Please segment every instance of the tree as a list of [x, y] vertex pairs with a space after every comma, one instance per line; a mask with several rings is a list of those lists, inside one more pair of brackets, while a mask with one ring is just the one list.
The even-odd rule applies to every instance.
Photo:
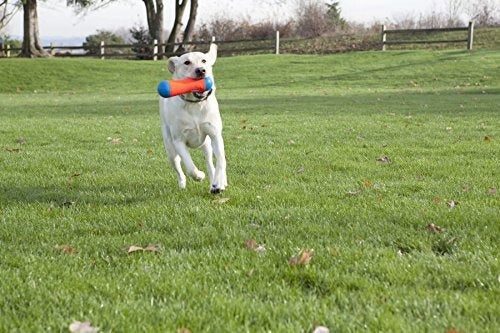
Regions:
[[334, 2], [330, 4], [328, 2], [327, 5], [327, 16], [331, 22], [334, 30], [335, 29], [336, 31], [336, 28], [344, 29], [347, 27], [347, 23], [345, 19], [341, 17], [341, 11], [339, 2]]
[[494, 26], [500, 24], [499, 9], [497, 4], [495, 0], [477, 0], [470, 3], [468, 10], [471, 20], [474, 20], [478, 26]]
[[117, 35], [110, 31], [104, 30], [97, 30], [96, 34], [91, 35], [87, 36], [83, 46], [86, 51], [90, 54], [94, 55], [100, 53], [100, 44], [102, 40], [106, 44], [124, 44], [123, 38]]
[[151, 59], [152, 49], [152, 39], [148, 31], [145, 27], [141, 26], [136, 26], [138, 27], [131, 28], [130, 31], [132, 38], [134, 42], [134, 45], [131, 50], [135, 52], [138, 59]]
[[47, 57], [48, 53], [44, 51], [40, 41], [39, 32], [38, 18], [37, 11], [37, 0], [22, 0], [23, 16], [23, 40], [22, 49], [20, 55], [22, 57]]
[[[156, 39], [160, 45], [164, 43], [163, 36], [164, 18], [163, 11], [164, 7], [163, 0], [141, 0], [145, 3], [149, 35], [151, 36], [151, 39]], [[160, 57], [162, 56], [162, 52], [161, 48], [159, 49]]]
[[10, 0], [0, 0], [0, 35], [4, 35], [4, 30], [7, 25], [13, 17], [14, 15], [18, 10], [20, 8], [19, 3], [13, 3], [8, 1]]

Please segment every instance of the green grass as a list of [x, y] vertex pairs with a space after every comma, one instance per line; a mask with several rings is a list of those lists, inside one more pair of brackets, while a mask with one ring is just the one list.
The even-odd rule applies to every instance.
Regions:
[[[453, 328], [461, 332], [493, 332], [499, 328], [499, 199], [490, 188], [500, 188], [500, 144], [500, 53], [493, 51], [430, 51], [359, 52], [334, 56], [249, 56], [219, 59], [215, 72], [224, 127], [230, 187], [223, 195], [210, 196], [208, 183], [189, 182], [186, 191], [178, 190], [175, 176], [163, 152], [155, 90], [158, 80], [166, 78], [165, 63], [60, 59], [0, 60], [0, 332], [67, 331], [72, 320], [89, 321], [105, 332], [174, 332], [184, 327], [194, 332], [309, 332], [320, 323], [334, 332], [360, 331], [443, 332]], [[314, 256], [308, 266], [289, 266], [288, 260], [302, 249], [314, 249]], [[162, 247], [159, 253], [125, 253], [124, 248], [131, 245], [145, 246], [151, 243]], [[245, 249], [244, 240], [253, 239], [267, 248], [262, 254]], [[425, 229], [431, 222], [447, 230], [435, 234]], [[202, 168], [201, 151], [192, 152], [196, 163]], [[62, 252], [56, 245], [72, 246], [74, 253]], [[392, 163], [377, 162], [380, 156], [389, 156]], [[445, 202], [452, 200], [460, 203], [451, 210]], [[225, 204], [213, 203], [218, 198], [230, 198]], [[121, 138], [121, 143], [113, 144], [111, 139]]]

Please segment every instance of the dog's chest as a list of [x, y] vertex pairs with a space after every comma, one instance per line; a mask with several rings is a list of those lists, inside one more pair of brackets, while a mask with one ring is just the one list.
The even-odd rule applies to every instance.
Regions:
[[201, 146], [204, 142], [208, 134], [206, 128], [207, 125], [202, 123], [194, 123], [194, 122], [187, 125], [182, 131], [184, 138], [185, 143], [191, 148], [196, 148]]

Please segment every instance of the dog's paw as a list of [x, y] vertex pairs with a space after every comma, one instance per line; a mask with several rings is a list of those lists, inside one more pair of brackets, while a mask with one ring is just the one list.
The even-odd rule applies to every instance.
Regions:
[[225, 188], [223, 187], [221, 187], [215, 184], [213, 184], [210, 189], [210, 193], [213, 194], [218, 194], [224, 191]]
[[192, 177], [192, 179], [198, 182], [202, 181], [205, 177], [205, 173], [199, 170], [195, 170], [190, 176]]
[[186, 187], [186, 179], [185, 177], [181, 179], [178, 179], [178, 185], [180, 189], [185, 189]]

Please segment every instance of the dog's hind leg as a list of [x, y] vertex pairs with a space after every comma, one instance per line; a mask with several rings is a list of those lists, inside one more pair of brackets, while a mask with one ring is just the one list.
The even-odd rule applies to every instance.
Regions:
[[177, 174], [178, 184], [181, 189], [185, 189], [186, 185], [186, 177], [183, 172], [181, 165], [181, 157], [177, 153], [173, 144], [171, 140], [170, 134], [165, 126], [162, 126], [162, 131], [164, 144], [168, 159], [173, 167]]
[[209, 177], [210, 184], [212, 184], [214, 179], [215, 169], [213, 162], [213, 148], [212, 150], [211, 140], [209, 136], [207, 136], [203, 145], [201, 146], [205, 159], [207, 170]]

